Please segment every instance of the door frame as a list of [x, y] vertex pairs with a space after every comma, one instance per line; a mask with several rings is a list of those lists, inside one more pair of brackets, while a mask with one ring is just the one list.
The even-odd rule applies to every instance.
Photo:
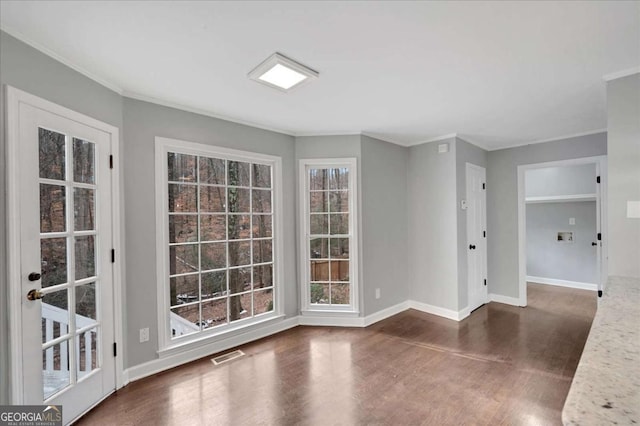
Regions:
[[[20, 125], [19, 118], [20, 104], [26, 104], [97, 129], [111, 135], [111, 154], [114, 159], [111, 175], [112, 192], [111, 199], [112, 229], [112, 239], [115, 252], [115, 260], [113, 264], [114, 318], [114, 338], [117, 347], [124, 348], [123, 341], [122, 289], [124, 266], [123, 239], [121, 221], [123, 207], [119, 163], [119, 145], [120, 141], [118, 128], [33, 95], [5, 84], [6, 112], [6, 180], [7, 190], [6, 221], [7, 239], [6, 243], [7, 255], [7, 271], [6, 275], [8, 286], [7, 306], [9, 314], [9, 360], [10, 403], [16, 405], [22, 404], [24, 391], [22, 379], [23, 363], [21, 339], [22, 322], [21, 315], [21, 304], [13, 302], [22, 297], [20, 255], [20, 226], [21, 220], [18, 170], [19, 166], [18, 155]], [[115, 357], [115, 390], [124, 386], [124, 364], [122, 354]]]
[[517, 168], [518, 214], [518, 250], [519, 290], [518, 305], [523, 307], [527, 306], [526, 256], [526, 213], [525, 190], [525, 174], [527, 170], [542, 168], [596, 164], [596, 173], [600, 178], [600, 184], [596, 186], [597, 204], [599, 208], [597, 212], [597, 231], [602, 234], [601, 246], [599, 248], [599, 273], [598, 291], [604, 290], [608, 273], [608, 243], [607, 220], [607, 155], [596, 156], [570, 159], [539, 163], [520, 165]]
[[[467, 305], [470, 312], [479, 307], [472, 307], [470, 298], [471, 292], [471, 277], [469, 273], [469, 263], [470, 252], [467, 248], [470, 243], [469, 238], [469, 217], [468, 213], [469, 199], [469, 170], [472, 169], [480, 171], [484, 174], [484, 179], [485, 189], [483, 193], [484, 199], [484, 211], [482, 212], [482, 223], [485, 233], [487, 229], [487, 207], [486, 184], [486, 168], [472, 163], [466, 162], [465, 165], [465, 198], [467, 205], [467, 210], [465, 210], [466, 243], [465, 247], [467, 262], [467, 291], [468, 301]], [[487, 279], [488, 261], [487, 239], [484, 236], [479, 243], [475, 243], [480, 245], [482, 253], [482, 259], [480, 264], [485, 281]], [[489, 294], [487, 286], [485, 284], [484, 289], [485, 294], [484, 301], [485, 304], [489, 302]]]

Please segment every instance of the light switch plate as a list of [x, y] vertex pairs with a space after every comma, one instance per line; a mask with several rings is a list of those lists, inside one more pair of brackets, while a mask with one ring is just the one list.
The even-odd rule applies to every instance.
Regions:
[[575, 218], [569, 218], [569, 225], [575, 225], [576, 223]]

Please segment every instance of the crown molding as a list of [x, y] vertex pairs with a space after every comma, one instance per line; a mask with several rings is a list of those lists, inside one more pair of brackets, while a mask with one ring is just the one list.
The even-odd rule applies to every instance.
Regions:
[[635, 74], [640, 73], [640, 66], [636, 67], [635, 67], [608, 74], [607, 74], [602, 77], [605, 82], [609, 82], [617, 79], [629, 76]]
[[590, 131], [571, 134], [556, 137], [545, 139], [531, 141], [517, 144], [513, 145], [503, 145], [491, 148], [490, 151], [494, 151], [498, 150], [514, 148], [530, 145], [551, 142], [579, 137], [592, 135], [607, 132], [607, 128], [598, 129]]

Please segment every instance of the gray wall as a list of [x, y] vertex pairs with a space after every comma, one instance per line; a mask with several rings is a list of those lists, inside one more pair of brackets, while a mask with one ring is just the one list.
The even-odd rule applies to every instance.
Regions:
[[640, 218], [631, 219], [626, 217], [627, 201], [640, 201], [640, 74], [637, 74], [611, 81], [607, 85], [609, 147], [608, 166], [608, 214], [609, 250], [609, 274], [640, 277]]
[[[412, 300], [452, 310], [458, 311], [458, 260], [456, 180], [456, 150], [455, 137], [444, 141], [413, 146], [409, 148], [408, 187], [408, 250], [410, 291]], [[450, 143], [450, 152], [438, 155], [438, 144], [445, 142]]]
[[[362, 207], [361, 214], [363, 234], [362, 260], [364, 272], [363, 280], [364, 312], [367, 315], [405, 301], [409, 298], [409, 286], [407, 278], [408, 265], [407, 254], [407, 180], [408, 149], [362, 135]], [[381, 294], [380, 300], [375, 298], [375, 288], [380, 288]]]
[[456, 180], [457, 202], [457, 221], [458, 267], [458, 310], [465, 308], [468, 304], [468, 280], [467, 257], [468, 252], [467, 245], [467, 223], [466, 210], [461, 210], [461, 201], [466, 198], [466, 163], [470, 163], [487, 169], [487, 151], [456, 137]]
[[[358, 198], [357, 203], [360, 214], [360, 219], [362, 218], [362, 176], [361, 135], [333, 135], [331, 136], [304, 136], [295, 138], [296, 180], [296, 190], [295, 195], [296, 205], [299, 205], [299, 184], [297, 176], [299, 165], [298, 160], [302, 159], [325, 158], [356, 158], [358, 171], [357, 183], [358, 189]], [[358, 258], [360, 260], [358, 278], [359, 276], [359, 293], [358, 297], [360, 308], [360, 316], [364, 316], [363, 280], [364, 270], [362, 259], [363, 248], [362, 247], [363, 231], [362, 220], [360, 220], [358, 232], [360, 245], [359, 243]], [[298, 251], [307, 249], [299, 247], [299, 235], [296, 239], [296, 246]], [[300, 233], [296, 225], [296, 236]], [[296, 283], [299, 283], [298, 276], [296, 276]]]
[[[0, 84], [12, 86], [110, 124], [122, 129], [122, 100], [119, 95], [87, 78], [16, 39], [4, 32], [0, 32]], [[5, 92], [3, 87], [0, 96], [0, 128], [4, 129], [0, 133], [0, 191], [3, 195], [0, 199], [0, 256], [0, 313], [0, 404], [7, 404], [9, 399], [8, 390], [8, 306], [6, 274], [6, 231], [5, 226], [6, 220], [5, 145]]]
[[488, 152], [487, 184], [488, 226], [488, 285], [490, 293], [516, 298], [519, 298], [518, 244], [518, 221], [517, 166], [524, 164], [531, 164], [568, 159], [603, 155], [607, 154], [607, 133], [597, 134], [532, 145], [492, 151]]
[[592, 194], [596, 193], [596, 168], [595, 164], [585, 164], [581, 165], [543, 168], [528, 170], [526, 172], [525, 187], [525, 193], [527, 197], [557, 196], [563, 195]]
[[[294, 141], [293, 137], [140, 101], [124, 98], [124, 133], [127, 139], [122, 156], [124, 160], [127, 273], [126, 300], [138, 301], [127, 306], [127, 368], [157, 358], [156, 352], [158, 348], [156, 299], [157, 295], [156, 259], [155, 246], [156, 237], [155, 208], [155, 137], [159, 136], [273, 155], [282, 157], [283, 167], [283, 193], [284, 209], [283, 213], [284, 275], [281, 289], [285, 294], [285, 313], [288, 317], [297, 315], [298, 297], [296, 282], [295, 221], [294, 184], [296, 180], [294, 158]], [[139, 328], [150, 327], [150, 342], [139, 344]]]
[[[528, 204], [526, 208], [527, 258], [527, 275], [544, 278], [556, 279], [595, 284], [599, 282], [597, 274], [597, 249], [590, 244], [596, 241], [596, 202], [592, 201], [582, 202], [539, 203]], [[557, 242], [557, 235], [559, 231], [573, 231], [574, 242]], [[575, 225], [569, 225], [569, 218], [575, 218]]]

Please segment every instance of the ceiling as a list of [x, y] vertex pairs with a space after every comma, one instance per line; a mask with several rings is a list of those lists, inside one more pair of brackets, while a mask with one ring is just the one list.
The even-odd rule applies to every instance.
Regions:
[[[2, 29], [127, 96], [150, 100], [295, 135], [345, 134], [364, 133], [407, 146], [454, 133], [489, 150], [606, 129], [605, 75], [640, 66], [640, 2], [228, 2], [4, 1], [0, 2], [0, 21]], [[319, 71], [319, 80], [286, 94], [247, 79], [249, 71], [276, 51]]]

